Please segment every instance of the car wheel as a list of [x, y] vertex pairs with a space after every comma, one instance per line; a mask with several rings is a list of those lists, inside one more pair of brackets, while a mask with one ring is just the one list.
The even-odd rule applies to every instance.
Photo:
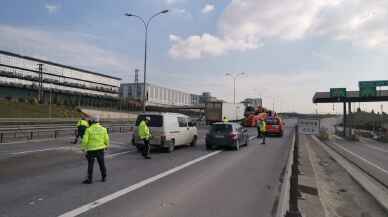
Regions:
[[212, 145], [208, 144], [206, 144], [206, 149], [209, 150], [213, 150], [213, 149]]
[[167, 152], [170, 153], [174, 151], [175, 147], [175, 140], [172, 140], [171, 144], [170, 142], [168, 149], [167, 147]]
[[196, 134], [193, 138], [192, 143], [191, 141], [190, 146], [195, 146], [197, 142], [197, 138]]

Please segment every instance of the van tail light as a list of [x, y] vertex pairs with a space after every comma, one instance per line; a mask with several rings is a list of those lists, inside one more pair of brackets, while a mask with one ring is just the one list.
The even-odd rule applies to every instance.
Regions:
[[235, 132], [233, 132], [229, 134], [229, 137], [233, 140], [237, 140], [238, 138], [238, 134]]

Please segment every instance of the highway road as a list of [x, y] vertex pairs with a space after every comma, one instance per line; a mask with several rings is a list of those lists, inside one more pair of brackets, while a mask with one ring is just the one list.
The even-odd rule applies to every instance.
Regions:
[[[207, 151], [204, 143], [205, 129], [200, 130], [198, 145], [194, 147], [182, 147], [170, 154], [154, 149], [152, 153], [152, 160], [144, 160], [128, 143], [129, 134], [112, 134], [112, 146], [106, 154], [107, 158], [108, 178], [106, 183], [99, 182], [99, 171], [95, 167], [95, 182], [91, 185], [80, 184], [86, 175], [86, 161], [77, 146], [69, 144], [69, 138], [45, 142], [6, 144], [0, 145], [0, 217], [22, 217], [33, 216], [46, 217], [61, 216], [65, 217], [78, 216], [124, 217], [169, 216], [202, 217], [219, 216], [269, 217], [273, 215], [279, 194], [280, 177], [286, 162], [294, 121], [286, 121], [287, 128], [283, 138], [269, 138], [266, 145], [260, 145], [258, 139], [252, 139], [249, 146], [238, 151], [227, 150]], [[255, 129], [249, 129], [250, 135], [255, 136]]]
[[334, 141], [334, 143], [338, 145], [344, 149], [350, 152], [359, 157], [364, 159], [377, 166], [387, 171], [387, 177], [388, 175], [388, 157], [387, 159], [388, 151], [388, 147], [384, 146], [384, 144], [371, 140], [362, 138], [359, 142], [352, 142], [344, 140], [341, 138], [337, 137]]

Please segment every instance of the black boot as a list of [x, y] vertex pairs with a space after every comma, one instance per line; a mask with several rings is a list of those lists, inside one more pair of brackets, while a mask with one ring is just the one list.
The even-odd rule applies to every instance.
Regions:
[[84, 180], [82, 183], [85, 184], [92, 184], [92, 181], [89, 179]]

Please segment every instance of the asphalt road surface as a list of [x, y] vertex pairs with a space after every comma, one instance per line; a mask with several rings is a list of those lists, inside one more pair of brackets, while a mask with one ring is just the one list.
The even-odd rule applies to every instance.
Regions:
[[[153, 160], [145, 160], [128, 143], [130, 135], [116, 134], [111, 136], [112, 146], [106, 154], [106, 162], [108, 170], [108, 179], [106, 183], [102, 183], [97, 165], [95, 165], [94, 182], [91, 186], [80, 184], [86, 175], [86, 159], [77, 146], [69, 144], [70, 139], [63, 139], [45, 142], [44, 141], [29, 143], [5, 144], [0, 145], [0, 217], [24, 217], [31, 216], [48, 217], [59, 216], [68, 217], [72, 216], [131, 217], [174, 216], [197, 217], [252, 216], [269, 217], [273, 215], [278, 200], [281, 173], [286, 163], [294, 121], [286, 121], [287, 128], [282, 138], [270, 137], [265, 145], [261, 145], [257, 139], [252, 139], [248, 147], [243, 147], [238, 151], [227, 150], [209, 151], [205, 149], [204, 138], [206, 131], [201, 129], [197, 146], [177, 148], [173, 153], [167, 153], [154, 149], [151, 155]], [[255, 137], [255, 129], [249, 129], [250, 135]]]

